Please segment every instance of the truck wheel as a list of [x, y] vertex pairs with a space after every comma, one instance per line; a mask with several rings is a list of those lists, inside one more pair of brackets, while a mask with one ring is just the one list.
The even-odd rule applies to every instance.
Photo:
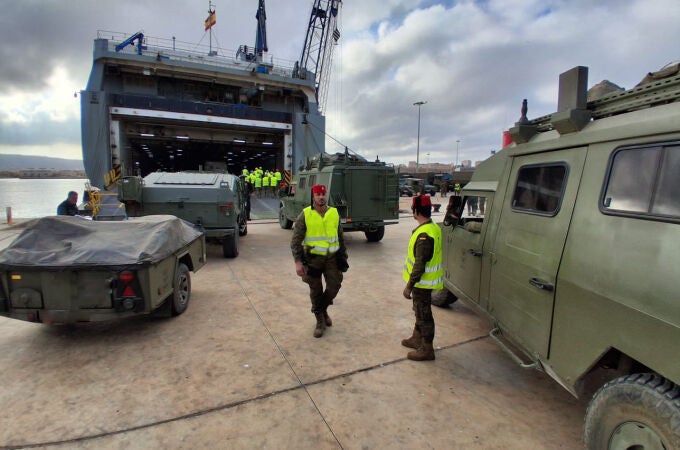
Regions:
[[172, 298], [171, 307], [172, 315], [177, 316], [183, 313], [187, 308], [190, 300], [191, 284], [190, 276], [188, 267], [184, 263], [179, 263], [175, 273], [173, 297]]
[[284, 213], [284, 209], [281, 205], [279, 212], [279, 219], [280, 227], [283, 229], [291, 229], [293, 224], [293, 222], [286, 217]]
[[365, 231], [365, 235], [368, 242], [377, 242], [381, 240], [384, 236], [384, 232], [385, 232], [384, 226], [380, 226], [374, 231]]
[[242, 224], [240, 221], [239, 224], [239, 234], [240, 236], [244, 236], [247, 235], [248, 231], [247, 224], [247, 220], [242, 220]]
[[226, 258], [233, 258], [237, 257], [239, 253], [238, 249], [239, 233], [235, 232], [230, 236], [225, 237], [222, 243], [223, 251], [223, 256]]
[[446, 289], [440, 290], [433, 290], [431, 304], [442, 308], [446, 308], [450, 305], [456, 302], [458, 299], [455, 295]]
[[584, 441], [586, 449], [663, 449], [680, 448], [680, 388], [673, 383], [655, 374], [646, 373], [629, 375], [612, 380], [599, 389], [589, 404], [586, 414], [584, 432]]

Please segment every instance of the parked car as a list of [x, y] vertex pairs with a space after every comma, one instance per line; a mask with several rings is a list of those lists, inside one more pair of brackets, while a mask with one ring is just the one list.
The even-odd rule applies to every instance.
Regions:
[[413, 188], [405, 184], [401, 184], [399, 187], [399, 191], [400, 197], [405, 196], [412, 197], [414, 194]]
[[425, 184], [423, 193], [425, 194], [429, 194], [430, 196], [434, 197], [438, 191], [437, 187], [433, 185]]

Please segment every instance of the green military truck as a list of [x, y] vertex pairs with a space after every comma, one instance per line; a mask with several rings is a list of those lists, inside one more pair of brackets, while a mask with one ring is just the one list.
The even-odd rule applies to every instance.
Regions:
[[528, 121], [524, 102], [520, 119], [510, 131], [514, 143], [480, 165], [462, 191], [463, 203], [456, 222], [443, 228], [445, 284], [452, 302], [458, 297], [487, 316], [493, 324], [491, 335], [521, 366], [544, 371], [575, 396], [590, 398], [584, 425], [584, 444], [588, 449], [680, 449], [680, 237], [680, 75], [677, 64], [669, 77], [651, 73], [644, 85], [587, 102], [587, 67], [577, 67], [561, 75], [558, 113]]
[[314, 184], [326, 184], [328, 191], [328, 204], [338, 209], [343, 231], [363, 231], [369, 243], [380, 241], [384, 236], [385, 226], [398, 223], [399, 205], [399, 189], [398, 176], [394, 167], [378, 160], [371, 163], [360, 155], [346, 153], [320, 154], [308, 160], [302, 170], [295, 175], [291, 185], [281, 192], [279, 208], [279, 223], [282, 228], [290, 230], [294, 221], [302, 210], [311, 204], [311, 189]]
[[246, 206], [247, 194], [244, 182], [238, 177], [231, 174], [215, 172], [152, 172], [143, 178], [136, 176], [124, 177], [118, 181], [118, 199], [125, 205], [127, 217], [166, 214], [173, 215], [190, 222], [204, 230], [207, 239], [221, 242], [224, 257], [231, 258], [237, 257], [239, 253], [239, 236], [247, 235], [247, 217]]

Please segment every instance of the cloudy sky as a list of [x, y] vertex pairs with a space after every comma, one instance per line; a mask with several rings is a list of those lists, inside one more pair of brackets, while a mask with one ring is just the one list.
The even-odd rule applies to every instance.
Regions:
[[[401, 164], [416, 160], [418, 109], [413, 102], [426, 101], [421, 108], [420, 162], [454, 163], [458, 142], [459, 160], [482, 160], [500, 146], [501, 132], [518, 120], [522, 98], [528, 98], [530, 118], [556, 111], [558, 74], [577, 65], [589, 66], [589, 87], [605, 79], [629, 90], [647, 73], [680, 60], [680, 1], [674, 0], [469, 0], [453, 1], [417, 0], [344, 0], [340, 20], [341, 42], [336, 48], [327, 108], [327, 133], [360, 154]], [[91, 67], [93, 42], [99, 29], [130, 34], [142, 30], [146, 36], [202, 44], [209, 43], [203, 27], [209, 2], [190, 0], [0, 0], [0, 153], [80, 158], [80, 100], [73, 94], [85, 88]], [[313, 0], [266, 0], [269, 55], [291, 61], [299, 59]], [[217, 13], [213, 44], [227, 52], [241, 44], [254, 45], [258, 0], [213, 0]], [[336, 144], [329, 142], [327, 151], [340, 151]]]

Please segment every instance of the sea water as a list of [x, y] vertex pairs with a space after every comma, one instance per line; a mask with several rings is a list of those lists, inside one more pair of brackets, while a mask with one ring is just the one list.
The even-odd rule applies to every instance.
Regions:
[[82, 198], [85, 187], [86, 179], [32, 179], [0, 178], [0, 223], [6, 223], [6, 207], [11, 207], [13, 219], [19, 219], [34, 218], [55, 215], [59, 204], [66, 199], [69, 191], [74, 191], [78, 193], [78, 203], [82, 203]]

